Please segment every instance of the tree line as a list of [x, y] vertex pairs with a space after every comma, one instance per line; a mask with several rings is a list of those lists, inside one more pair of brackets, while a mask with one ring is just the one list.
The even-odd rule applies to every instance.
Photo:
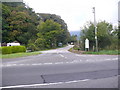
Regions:
[[[25, 45], [27, 48], [33, 50], [31, 51], [46, 49], [55, 48], [59, 46], [59, 43], [61, 43], [64, 45], [65, 45], [69, 42], [77, 43], [77, 37], [76, 35], [70, 36], [70, 33], [68, 32], [67, 25], [63, 19], [62, 20], [60, 16], [54, 14], [36, 13], [35, 12], [33, 9], [23, 3], [18, 2], [20, 3], [14, 2], [10, 3], [6, 2], [7, 3], [2, 3], [2, 43], [7, 43], [17, 41], [23, 45]], [[113, 28], [113, 25], [105, 21], [101, 21], [97, 23], [97, 30], [98, 44], [99, 50], [106, 49], [118, 49], [119, 33], [118, 34], [119, 30], [116, 26], [116, 28]], [[92, 22], [88, 22], [87, 25], [84, 26], [80, 33], [80, 48], [81, 50], [85, 50], [85, 39], [88, 38], [90, 42], [90, 49], [92, 50], [95, 45], [95, 30], [94, 25]]]
[[[117, 38], [120, 36], [118, 35], [119, 33], [118, 34], [119, 30], [117, 27], [114, 27], [114, 29], [112, 24], [105, 21], [101, 21], [97, 23], [97, 30], [98, 44], [98, 49], [101, 50], [105, 49], [112, 50], [117, 50], [118, 48], [118, 42], [120, 38]], [[85, 50], [85, 43], [84, 43], [86, 38], [88, 38], [90, 43], [90, 48], [92, 51], [94, 47], [95, 49], [96, 44], [95, 46], [95, 28], [93, 23], [92, 22], [88, 22], [87, 25], [85, 25], [81, 31], [80, 40], [80, 46], [82, 50]]]
[[62, 43], [63, 45], [68, 44], [66, 43], [70, 41], [70, 33], [68, 32], [67, 25], [63, 19], [61, 19], [61, 17], [57, 15], [53, 14], [35, 13], [35, 11], [31, 8], [23, 3], [12, 2], [12, 3], [5, 2], [3, 3], [2, 4], [2, 43], [5, 43], [17, 41], [23, 45], [24, 45], [29, 49], [34, 50], [32, 51], [39, 50], [53, 48], [60, 46], [57, 44]]

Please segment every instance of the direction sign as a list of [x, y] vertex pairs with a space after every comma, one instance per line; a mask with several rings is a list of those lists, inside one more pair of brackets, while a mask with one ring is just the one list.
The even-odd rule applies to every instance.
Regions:
[[88, 48], [89, 50], [89, 41], [86, 37], [85, 44], [85, 48]]

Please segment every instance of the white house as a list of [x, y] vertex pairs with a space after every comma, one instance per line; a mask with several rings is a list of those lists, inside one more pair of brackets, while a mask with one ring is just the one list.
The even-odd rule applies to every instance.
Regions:
[[20, 43], [16, 43], [12, 42], [14, 43], [7, 43], [7, 46], [20, 46]]

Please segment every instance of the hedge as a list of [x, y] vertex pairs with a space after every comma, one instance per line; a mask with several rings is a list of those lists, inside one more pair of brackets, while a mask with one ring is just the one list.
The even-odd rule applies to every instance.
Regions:
[[6, 47], [2, 47], [2, 54], [9, 54], [13, 53], [26, 52], [26, 47], [24, 46], [10, 46]]
[[11, 48], [12, 47], [2, 47], [2, 54], [11, 54], [12, 53]]
[[11, 46], [12, 53], [25, 52], [26, 52], [26, 50], [25, 46]]

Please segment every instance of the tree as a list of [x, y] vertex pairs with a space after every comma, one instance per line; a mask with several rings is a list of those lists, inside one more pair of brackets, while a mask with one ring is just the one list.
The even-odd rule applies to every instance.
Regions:
[[38, 49], [42, 50], [46, 48], [46, 40], [43, 38], [37, 38], [36, 42], [35, 40], [35, 45], [36, 45]]
[[47, 20], [53, 20], [55, 22], [60, 24], [61, 25], [61, 29], [63, 29], [64, 30], [62, 34], [61, 34], [58, 36], [62, 39], [60, 39], [63, 44], [65, 44], [69, 41], [70, 35], [70, 34], [67, 28], [67, 25], [63, 19], [60, 19], [62, 18], [58, 15], [52, 14], [38, 13], [39, 18], [40, 17], [43, 22], [45, 22]]
[[59, 39], [63, 39], [58, 36], [62, 35], [64, 30], [62, 28], [61, 30], [61, 25], [57, 23], [52, 20], [46, 20], [45, 22], [41, 22], [39, 26], [38, 24], [37, 30], [38, 28], [38, 35], [37, 33], [38, 38], [41, 38], [39, 41], [41, 40], [42, 42], [44, 37], [45, 41], [38, 44], [43, 44], [41, 45], [45, 46], [45, 48], [49, 48], [50, 47], [55, 48], [58, 44], [58, 43], [62, 41]]
[[112, 25], [111, 24], [104, 21], [100, 22], [97, 24], [97, 32], [98, 40], [98, 44], [99, 48], [106, 48], [106, 47], [111, 45], [112, 41], [111, 39], [112, 39], [111, 31], [113, 30]]
[[78, 43], [77, 42], [77, 35], [72, 35], [70, 38], [70, 42], [72, 42], [74, 44]]
[[[57, 15], [53, 14], [43, 14], [35, 13], [32, 8], [31, 8], [23, 3], [9, 3], [5, 2], [7, 3], [2, 3], [3, 7], [2, 8], [3, 13], [2, 14], [3, 18], [2, 20], [3, 24], [2, 25], [2, 42], [5, 43], [16, 41], [20, 42], [21, 44], [26, 46], [34, 51], [34, 50], [38, 50], [38, 48], [40, 49], [53, 48], [58, 46], [58, 43], [62, 43], [64, 46], [67, 43], [70, 36], [70, 34], [67, 29], [67, 25], [61, 17]], [[35, 48], [32, 48], [33, 47]]]
[[10, 7], [3, 4], [2, 5], [2, 42], [9, 42], [10, 41], [9, 34], [10, 31], [8, 30], [9, 28], [9, 24], [6, 19], [6, 18], [10, 16], [11, 9], [10, 8]]
[[92, 46], [95, 46], [95, 37], [94, 24], [91, 22], [89, 22], [86, 26], [85, 25], [83, 30], [81, 30], [80, 37], [81, 43], [81, 47], [84, 51], [85, 42], [85, 39], [88, 38], [90, 43], [90, 49], [94, 47]]
[[[102, 49], [115, 49], [116, 46], [113, 47], [115, 48], [112, 47], [113, 43], [117, 42], [117, 40], [115, 39], [117, 32], [116, 30], [113, 30], [112, 24], [109, 23], [105, 21], [102, 21], [98, 23], [97, 26], [97, 30], [98, 44], [99, 50]], [[88, 22], [88, 26], [87, 24], [81, 32], [81, 36], [80, 34], [81, 37], [80, 38], [83, 43], [82, 42], [82, 47], [84, 47], [84, 42], [86, 38], [88, 38], [90, 43], [90, 49], [94, 48], [92, 47], [95, 46], [95, 36], [94, 25], [91, 21], [89, 24]]]
[[3, 31], [2, 34], [3, 37], [2, 42], [7, 42], [5, 43], [16, 41], [20, 42], [22, 44], [27, 45], [29, 40], [32, 38], [36, 38], [36, 36], [37, 30], [36, 30], [38, 23], [38, 18], [37, 14], [36, 14], [28, 8], [26, 8], [24, 4], [20, 3], [21, 4], [15, 3], [4, 3], [2, 8], [3, 12], [3, 23], [2, 28], [3, 26], [2, 31]]

